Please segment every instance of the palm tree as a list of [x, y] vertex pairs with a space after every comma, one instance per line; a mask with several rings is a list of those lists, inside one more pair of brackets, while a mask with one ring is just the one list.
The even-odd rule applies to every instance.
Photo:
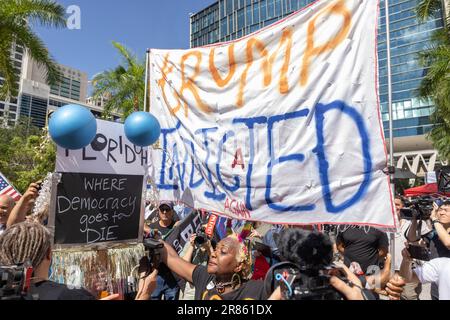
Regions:
[[424, 21], [431, 16], [432, 16], [437, 13], [437, 12], [442, 6], [442, 1], [440, 0], [421, 0], [416, 9], [417, 17], [418, 15], [419, 20], [423, 22]]
[[31, 25], [36, 24], [43, 26], [54, 27], [66, 27], [66, 21], [64, 17], [65, 13], [64, 7], [51, 0], [0, 0], [0, 75], [5, 79], [3, 84], [0, 87], [0, 97], [5, 98], [8, 96], [16, 96], [18, 89], [17, 83], [18, 79], [11, 56], [12, 47], [15, 42], [23, 46], [27, 51], [31, 58], [46, 70], [46, 77], [49, 84], [53, 84], [57, 82], [59, 78], [59, 74], [55, 63], [41, 39], [32, 30]]
[[113, 46], [118, 50], [122, 58], [122, 64], [118, 66], [114, 69], [105, 71], [95, 76], [92, 82], [94, 99], [107, 95], [108, 99], [104, 107], [104, 117], [109, 117], [111, 113], [115, 111], [121, 113], [124, 119], [134, 111], [142, 110], [143, 106], [145, 87], [145, 62], [140, 60], [125, 47], [121, 43], [113, 42]]
[[[434, 147], [438, 150], [441, 157], [450, 161], [450, 31], [448, 19], [445, 27], [435, 32], [431, 40], [431, 44], [429, 48], [419, 54], [420, 64], [427, 68], [427, 73], [422, 81], [418, 91], [419, 97], [423, 99], [432, 99], [435, 106], [435, 112], [430, 116], [433, 123], [433, 127], [428, 137], [433, 141]], [[438, 9], [442, 6], [441, 0], [422, 0], [417, 7], [417, 12], [419, 20], [424, 21], [435, 14]]]

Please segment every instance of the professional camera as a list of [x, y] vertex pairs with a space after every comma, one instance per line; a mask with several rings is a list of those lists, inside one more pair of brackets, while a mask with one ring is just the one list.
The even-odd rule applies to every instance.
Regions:
[[344, 271], [332, 265], [333, 253], [331, 241], [326, 235], [299, 229], [287, 229], [280, 234], [278, 245], [282, 258], [286, 261], [272, 267], [267, 274], [265, 282], [266, 288], [269, 284], [271, 293], [280, 284], [283, 299], [288, 300], [343, 300], [342, 295], [335, 290], [330, 284], [330, 277], [337, 276], [344, 280], [346, 278]]
[[27, 298], [31, 280], [33, 269], [30, 264], [23, 264], [25, 265], [7, 266], [0, 266], [0, 300], [23, 300]]
[[144, 239], [145, 256], [148, 260], [149, 268], [148, 267], [149, 273], [155, 269], [157, 269], [160, 263], [161, 254], [161, 250], [164, 246], [162, 242], [152, 239]]
[[194, 241], [194, 242], [196, 246], [200, 246], [204, 244], [204, 243], [208, 241], [208, 237], [206, 233], [205, 234], [205, 229], [203, 226], [201, 229], [196, 232], [196, 237]]
[[425, 197], [416, 198], [410, 201], [405, 201], [405, 208], [400, 210], [401, 218], [406, 219], [411, 219], [415, 217], [419, 220], [426, 220], [430, 218], [433, 209], [433, 205], [434, 199], [428, 196], [423, 196]]

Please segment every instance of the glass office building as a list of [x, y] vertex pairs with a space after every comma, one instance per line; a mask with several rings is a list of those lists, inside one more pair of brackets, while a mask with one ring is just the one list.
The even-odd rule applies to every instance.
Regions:
[[[402, 137], [426, 134], [431, 128], [429, 117], [433, 110], [433, 106], [431, 102], [420, 101], [416, 96], [416, 91], [427, 70], [418, 65], [417, 53], [429, 46], [429, 39], [434, 31], [443, 27], [443, 18], [441, 13], [434, 18], [420, 24], [416, 18], [415, 9], [420, 0], [389, 0], [392, 74], [394, 134], [395, 137]], [[313, 2], [315, 0], [220, 0], [205, 9], [191, 16], [191, 48], [240, 38], [287, 16]], [[388, 137], [388, 114], [386, 30], [384, 0], [380, 0], [380, 17], [378, 43], [380, 94], [382, 115], [386, 131], [386, 137]]]
[[[0, 126], [13, 126], [16, 122], [18, 118], [18, 98], [16, 95], [15, 97], [11, 97], [6, 100], [0, 100]], [[24, 48], [18, 44], [14, 43], [11, 52], [11, 56], [13, 64], [14, 69], [16, 73], [17, 79], [17, 85], [20, 89], [20, 79], [22, 72], [22, 68], [24, 56]], [[0, 85], [4, 84], [4, 79], [0, 74]]]

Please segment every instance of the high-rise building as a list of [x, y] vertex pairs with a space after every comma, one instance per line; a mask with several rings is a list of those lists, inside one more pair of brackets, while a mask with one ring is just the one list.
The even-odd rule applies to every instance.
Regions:
[[[86, 103], [87, 90], [88, 86], [87, 74], [79, 70], [63, 65], [58, 64], [58, 69], [61, 74], [61, 80], [58, 84], [50, 86], [46, 84], [45, 75], [45, 70], [31, 58], [21, 46], [14, 45], [13, 58], [19, 81], [19, 93], [17, 97], [12, 98], [7, 101], [0, 101], [0, 119], [3, 125], [12, 126], [16, 123], [20, 116], [30, 118], [32, 124], [41, 128], [47, 124], [48, 115], [53, 111], [62, 106], [69, 104], [76, 104], [88, 107], [96, 117], [100, 117], [104, 107]], [[116, 114], [113, 119], [117, 120], [119, 118]], [[0, 84], [4, 79], [0, 78]]]
[[[11, 97], [6, 100], [0, 100], [0, 126], [14, 125], [18, 118], [18, 96], [14, 96], [16, 97]], [[11, 56], [18, 80], [17, 84], [20, 88], [20, 79], [22, 75], [22, 67], [25, 53], [24, 52], [24, 48], [18, 44], [14, 43], [11, 52]], [[0, 85], [4, 84], [4, 78], [0, 76]]]
[[[417, 98], [417, 89], [427, 70], [418, 64], [418, 53], [429, 46], [431, 35], [437, 30], [443, 27], [444, 21], [442, 11], [424, 23], [419, 23], [415, 10], [420, 0], [389, 0], [389, 5], [391, 48], [394, 135], [395, 139], [394, 144], [398, 166], [407, 167], [416, 173], [423, 174], [428, 171], [433, 170], [438, 156], [431, 143], [425, 137], [432, 127], [429, 116], [433, 111], [433, 105], [431, 101], [423, 101]], [[190, 43], [191, 47], [195, 47], [237, 39], [271, 24], [307, 6], [316, 0], [219, 0], [208, 7], [190, 17], [191, 29]], [[389, 119], [388, 108], [386, 25], [384, 0], [380, 0], [380, 14], [378, 36], [379, 84], [381, 108], [386, 138], [389, 138], [388, 123]]]

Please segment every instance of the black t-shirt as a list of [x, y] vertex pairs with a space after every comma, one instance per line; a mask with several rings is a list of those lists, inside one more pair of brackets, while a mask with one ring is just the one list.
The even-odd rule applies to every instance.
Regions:
[[149, 225], [150, 229], [155, 230], [155, 229], [159, 231], [161, 234], [163, 238], [165, 238], [167, 234], [172, 230], [174, 226], [175, 222], [174, 220], [168, 227], [164, 227], [160, 225], [159, 221], [156, 222]]
[[30, 291], [31, 296], [35, 299], [40, 300], [97, 300], [94, 296], [84, 289], [71, 289], [65, 285], [50, 281], [44, 281], [35, 284], [31, 286]]
[[[171, 288], [178, 286], [178, 282], [177, 279], [167, 266], [165, 264], [161, 263], [158, 268], [158, 275], [162, 278], [163, 278], [167, 285]], [[156, 222], [149, 225], [150, 229], [155, 230], [155, 229], [159, 231], [164, 239], [172, 230], [174, 228], [175, 222], [174, 220], [168, 227], [162, 227], [159, 223], [159, 221]]]
[[387, 234], [375, 228], [351, 227], [343, 232], [339, 232], [336, 241], [338, 243], [342, 243], [345, 249], [344, 254], [344, 262], [348, 267], [353, 262], [359, 263], [364, 273], [366, 273], [369, 266], [380, 266], [379, 252], [378, 249], [383, 248], [388, 249], [389, 245]]
[[193, 273], [193, 284], [195, 288], [195, 300], [267, 300], [268, 296], [264, 289], [264, 281], [259, 281], [251, 280], [244, 283], [237, 289], [231, 292], [223, 294], [219, 294], [215, 288], [214, 282], [216, 277], [207, 272], [207, 267], [203, 266], [197, 266]]

